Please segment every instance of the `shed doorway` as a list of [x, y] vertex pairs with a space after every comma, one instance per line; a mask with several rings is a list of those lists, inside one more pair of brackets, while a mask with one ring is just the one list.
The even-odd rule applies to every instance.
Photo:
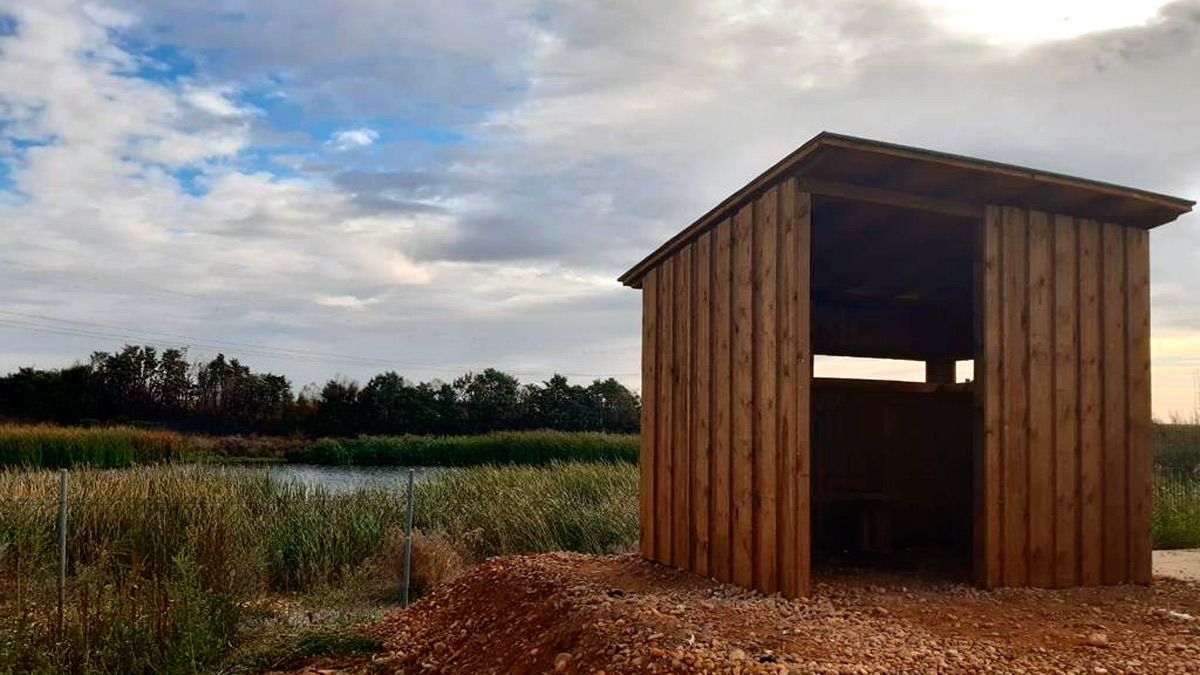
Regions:
[[811, 253], [812, 339], [814, 355], [910, 361], [908, 371], [922, 374], [918, 381], [862, 376], [851, 367], [835, 373], [814, 373], [811, 392], [812, 565], [816, 576], [870, 570], [960, 580], [970, 579], [975, 428], [973, 383], [955, 381], [955, 363], [974, 355], [975, 298], [973, 281], [979, 221], [968, 217], [819, 196], [813, 200]]

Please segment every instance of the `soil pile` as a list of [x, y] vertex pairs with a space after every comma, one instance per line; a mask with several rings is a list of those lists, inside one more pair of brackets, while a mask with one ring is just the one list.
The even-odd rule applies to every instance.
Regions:
[[1014, 673], [1200, 673], [1200, 584], [1161, 578], [1153, 587], [1111, 587], [1059, 591], [1025, 590], [980, 591], [965, 585], [880, 575], [841, 576], [819, 582], [811, 599], [792, 601], [748, 592], [628, 556], [598, 557], [568, 553], [494, 558], [373, 628], [386, 640], [388, 653], [376, 658], [371, 670], [413, 673], [567, 673], [722, 672], [745, 673]]

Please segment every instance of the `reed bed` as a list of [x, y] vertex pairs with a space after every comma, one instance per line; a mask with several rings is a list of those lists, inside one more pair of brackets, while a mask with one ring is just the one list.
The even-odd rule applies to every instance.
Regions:
[[128, 427], [61, 427], [46, 425], [0, 425], [0, 466], [52, 468], [67, 468], [79, 466], [114, 468], [176, 460], [182, 457], [188, 446], [186, 438], [176, 432]]
[[[0, 471], [0, 672], [188, 672], [215, 661], [236, 636], [249, 601], [279, 593], [314, 592], [336, 588], [369, 569], [393, 574], [406, 500], [403, 490], [361, 489], [343, 493], [275, 481], [259, 471], [235, 468], [169, 465], [114, 471], [88, 469], [72, 472], [68, 545], [70, 583], [65, 629], [57, 632], [55, 602], [57, 476], [51, 471]], [[446, 472], [417, 483], [414, 495], [416, 526], [441, 546], [451, 545], [467, 563], [486, 555], [563, 549], [597, 553], [630, 549], [637, 533], [636, 468], [626, 463], [566, 464], [537, 467], [483, 467]]]
[[554, 462], [637, 462], [639, 442], [637, 434], [614, 434], [585, 432], [519, 431], [467, 436], [367, 436], [339, 439], [323, 439], [290, 452], [288, 461], [328, 465], [426, 466], [470, 466], [488, 464], [544, 465]]

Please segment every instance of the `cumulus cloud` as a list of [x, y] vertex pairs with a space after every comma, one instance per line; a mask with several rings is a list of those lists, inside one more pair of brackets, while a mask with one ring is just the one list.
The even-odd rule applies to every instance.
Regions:
[[[67, 317], [104, 317], [130, 325], [204, 335], [229, 334], [248, 342], [393, 358], [414, 378], [492, 364], [542, 377], [553, 370], [616, 375], [637, 384], [639, 297], [612, 281], [625, 268], [814, 133], [828, 129], [1050, 169], [1192, 197], [1200, 196], [1200, 1], [1133, 1], [1111, 10], [1072, 0], [1017, 2], [1002, 16], [939, 0], [884, 0], [595, 2], [306, 2], [301, 5], [235, 0], [216, 13], [183, 0], [79, 4], [57, 1], [12, 7], [17, 33], [0, 38], [0, 105], [9, 188], [0, 192], [0, 304]], [[1200, 311], [1190, 291], [1200, 285], [1200, 232], [1192, 215], [1152, 237], [1156, 336], [1155, 409], [1160, 415], [1189, 404], [1190, 363], [1177, 355], [1200, 334]], [[40, 353], [60, 361], [98, 345], [16, 332], [1, 367]], [[170, 80], [135, 75], [151, 56], [129, 45], [167, 43], [195, 60], [195, 72]], [[329, 363], [296, 361], [264, 364], [305, 381], [330, 375]], [[877, 374], [881, 364], [851, 366]]]
[[367, 147], [375, 143], [380, 136], [375, 130], [365, 127], [340, 130], [333, 133], [326, 144], [335, 150], [343, 151]]

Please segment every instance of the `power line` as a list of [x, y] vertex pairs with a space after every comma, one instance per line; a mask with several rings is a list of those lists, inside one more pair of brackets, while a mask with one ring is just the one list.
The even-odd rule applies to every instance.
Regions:
[[[59, 318], [0, 309], [1, 314], [57, 324], [67, 324], [86, 327], [76, 334], [68, 332], [61, 326], [39, 327], [35, 324], [0, 320], [0, 325], [27, 330], [105, 339], [132, 340], [148, 345], [181, 348], [192, 347], [220, 352], [225, 351], [281, 360], [370, 366], [405, 369], [418, 369], [457, 374], [482, 368], [458, 367], [423, 363], [394, 361], [382, 358], [257, 344], [144, 329], [132, 329], [115, 325]], [[536, 371], [505, 368], [505, 372], [528, 377], [539, 377], [549, 372], [577, 378], [620, 377], [639, 377], [641, 373], [590, 373], [586, 372]], [[208, 302], [214, 301], [206, 297], [138, 282], [138, 290], [154, 292]], [[40, 249], [70, 254], [75, 252], [38, 243]], [[95, 279], [103, 274], [113, 280], [114, 276], [97, 269], [83, 275]], [[0, 263], [29, 270], [36, 269], [10, 260], [0, 260]], [[85, 329], [100, 329], [111, 334], [88, 334]], [[113, 288], [114, 293], [133, 297], [137, 294]], [[216, 300], [220, 306], [233, 306], [227, 301]], [[146, 335], [162, 336], [148, 339]], [[160, 338], [173, 338], [169, 342]]]
[[[287, 361], [300, 361], [314, 363], [333, 363], [341, 365], [369, 365], [383, 367], [421, 369], [459, 374], [480, 368], [466, 368], [398, 361], [311, 350], [306, 350], [191, 336], [181, 334], [148, 330], [137, 331], [120, 326], [75, 320], [64, 319], [29, 313], [0, 310], [0, 314], [21, 318], [17, 319], [0, 317], [0, 326], [38, 332], [78, 337], [132, 341], [153, 346], [172, 348], [195, 348], [244, 354]], [[633, 377], [637, 373], [599, 373], [560, 372], [563, 376], [584, 378], [593, 377]], [[504, 369], [509, 373], [531, 377], [536, 377], [552, 371], [534, 371], [514, 369]], [[165, 340], [160, 337], [148, 337], [147, 334], [177, 339]]]

